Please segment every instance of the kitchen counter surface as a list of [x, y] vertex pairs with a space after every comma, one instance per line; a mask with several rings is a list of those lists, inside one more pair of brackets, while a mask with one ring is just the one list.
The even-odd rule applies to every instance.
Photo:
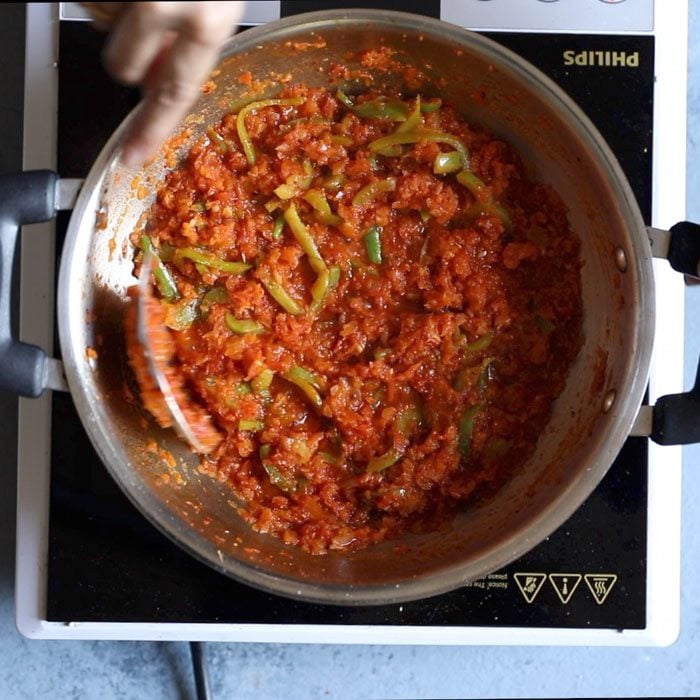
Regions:
[[[207, 644], [211, 680], [216, 698], [297, 699], [328, 698], [454, 698], [700, 696], [700, 665], [697, 652], [700, 646], [700, 445], [684, 449], [681, 631], [677, 642], [666, 648], [348, 646], [331, 645]], [[156, 700], [195, 697], [188, 649], [185, 643], [141, 642], [32, 641], [21, 637], [13, 624], [17, 401], [0, 391], [0, 694], [2, 700], [50, 698], [119, 698]], [[0, 136], [0, 173], [15, 170], [21, 162], [21, 121], [23, 54], [23, 4], [0, 6]], [[700, 69], [700, 7], [691, 1], [690, 30], [688, 125], [688, 219], [700, 221]], [[700, 314], [693, 312], [700, 304], [700, 286], [686, 288], [686, 387], [693, 381], [700, 344]]]

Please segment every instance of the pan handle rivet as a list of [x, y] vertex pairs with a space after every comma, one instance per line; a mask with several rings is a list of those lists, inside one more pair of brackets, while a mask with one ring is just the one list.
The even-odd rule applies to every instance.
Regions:
[[617, 247], [614, 252], [614, 257], [615, 263], [619, 271], [625, 272], [627, 268], [627, 260], [625, 251], [621, 247]]
[[614, 404], [616, 397], [616, 391], [611, 389], [606, 395], [603, 401], [603, 412], [608, 413], [611, 409]]

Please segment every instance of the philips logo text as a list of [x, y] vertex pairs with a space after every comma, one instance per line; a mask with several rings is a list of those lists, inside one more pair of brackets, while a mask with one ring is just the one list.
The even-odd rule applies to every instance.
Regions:
[[639, 64], [639, 52], [611, 51], [586, 51], [576, 52], [572, 50], [563, 51], [564, 65], [618, 67], [638, 68]]

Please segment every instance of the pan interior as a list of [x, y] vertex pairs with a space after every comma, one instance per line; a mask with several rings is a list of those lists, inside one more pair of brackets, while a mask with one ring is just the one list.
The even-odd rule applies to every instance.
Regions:
[[[216, 89], [203, 95], [183, 127], [182, 151], [234, 104], [277, 93], [283, 76], [315, 85], [335, 85], [327, 68], [361, 49], [381, 45], [391, 48], [405, 65], [420, 65], [428, 75], [421, 94], [439, 96], [459, 106], [465, 118], [516, 146], [535, 179], [552, 184], [568, 205], [571, 225], [582, 242], [585, 341], [532, 460], [497, 495], [457, 516], [449, 531], [410, 537], [400, 554], [392, 542], [350, 554], [337, 552], [315, 557], [251, 530], [236, 514], [234, 498], [227, 486], [198, 472], [196, 458], [168, 431], [159, 429], [140, 407], [131, 374], [126, 364], [122, 331], [127, 287], [134, 283], [130, 237], [168, 166], [161, 157], [142, 173], [123, 170], [117, 160], [117, 144], [124, 124], [109, 142], [91, 171], [72, 218], [61, 266], [59, 289], [59, 319], [62, 350], [71, 391], [85, 426], [108, 470], [143, 514], [190, 553], [233, 578], [283, 595], [339, 604], [370, 604], [402, 601], [435, 595], [500, 568], [541, 541], [568, 518], [599, 482], [626, 438], [644, 392], [653, 325], [653, 303], [649, 253], [635, 201], [613, 156], [582, 113], [547, 79], [516, 56], [487, 39], [445, 23], [405, 14], [359, 10], [307, 14], [245, 32], [231, 40], [215, 80]], [[401, 74], [376, 73], [373, 84], [384, 92], [407, 89]], [[240, 76], [246, 71], [270, 83], [254, 95], [246, 94]], [[629, 264], [623, 273], [615, 264], [615, 249], [624, 249]], [[604, 413], [604, 398], [613, 390], [618, 400]], [[87, 347], [97, 349], [97, 359], [88, 357]]]

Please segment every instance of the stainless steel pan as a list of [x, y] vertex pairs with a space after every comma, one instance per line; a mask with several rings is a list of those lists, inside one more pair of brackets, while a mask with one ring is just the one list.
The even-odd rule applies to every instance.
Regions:
[[[535, 178], [553, 184], [569, 207], [571, 224], [582, 240], [585, 343], [532, 460], [493, 498], [458, 515], [449, 532], [405, 538], [409, 550], [397, 554], [394, 541], [353, 553], [335, 552], [316, 558], [251, 530], [235, 513], [229, 488], [197, 471], [196, 459], [170, 431], [160, 430], [123, 388], [134, 383], [125, 361], [122, 327], [127, 287], [133, 283], [130, 232], [153, 198], [136, 199], [131, 184], [136, 175], [152, 194], [166, 167], [161, 159], [141, 173], [123, 171], [117, 160], [117, 146], [126, 121], [108, 142], [85, 180], [74, 208], [61, 262], [58, 290], [58, 326], [65, 376], [84, 427], [114, 479], [148, 519], [194, 556], [235, 579], [292, 598], [346, 605], [398, 602], [435, 595], [496, 570], [525, 553], [561, 525], [597, 486], [632, 430], [644, 397], [652, 347], [655, 308], [651, 242], [630, 187], [609, 147], [578, 107], [553, 83], [525, 61], [490, 40], [447, 23], [408, 14], [363, 10], [305, 14], [246, 31], [229, 41], [215, 91], [203, 96], [186, 121], [183, 149], [242, 96], [238, 75], [248, 70], [257, 78], [291, 73], [294, 80], [329, 86], [328, 67], [360, 49], [388, 45], [402, 62], [420, 66], [431, 79], [420, 91], [440, 96], [458, 105], [467, 119], [506, 139], [520, 151]], [[9, 267], [18, 225], [52, 217], [55, 205], [56, 174], [35, 172], [0, 179], [1, 298], [0, 387], [35, 396], [52, 383], [55, 366], [40, 350], [14, 342], [9, 333]], [[689, 394], [664, 398], [646, 418], [657, 442], [700, 441], [699, 388]], [[681, 224], [670, 233], [654, 231], [654, 243], [685, 272], [696, 272], [699, 252], [693, 225]], [[387, 91], [405, 88], [400, 75], [376, 75], [376, 86]], [[153, 441], [175, 455], [179, 479], [152, 448]]]

